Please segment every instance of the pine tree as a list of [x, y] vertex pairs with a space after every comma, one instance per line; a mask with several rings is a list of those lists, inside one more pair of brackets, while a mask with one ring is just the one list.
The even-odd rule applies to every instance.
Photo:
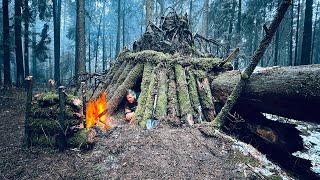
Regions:
[[3, 14], [3, 55], [3, 64], [4, 82], [4, 86], [6, 87], [10, 87], [11, 85], [10, 65], [10, 42], [9, 23], [9, 10], [8, 6], [9, 4], [9, 0], [2, 0]]
[[23, 85], [24, 77], [24, 72], [22, 48], [22, 42], [21, 23], [22, 15], [21, 17], [22, 0], [15, 0], [14, 8], [15, 10], [14, 26], [15, 34], [15, 42], [16, 60], [16, 85], [17, 87], [21, 87]]
[[301, 61], [301, 65], [306, 65], [311, 63], [311, 47], [312, 29], [312, 10], [313, 0], [306, 0], [304, 24], [303, 38], [302, 43]]
[[76, 3], [76, 45], [75, 72], [76, 77], [79, 77], [80, 74], [85, 73], [85, 61], [86, 53], [85, 34], [85, 0], [77, 0]]

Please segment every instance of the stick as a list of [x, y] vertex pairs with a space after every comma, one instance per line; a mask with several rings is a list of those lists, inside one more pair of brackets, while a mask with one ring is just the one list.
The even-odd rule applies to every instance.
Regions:
[[66, 139], [64, 131], [65, 129], [65, 121], [64, 123], [65, 117], [65, 88], [64, 86], [60, 86], [58, 87], [59, 97], [59, 101], [60, 111], [59, 122], [61, 129], [61, 130], [58, 137], [58, 142], [57, 142], [59, 150], [61, 151], [65, 150], [66, 146]]
[[32, 76], [29, 76], [25, 78], [26, 83], [27, 99], [26, 105], [25, 120], [25, 132], [24, 145], [27, 147], [29, 147], [30, 143], [30, 117], [31, 111], [32, 93]]
[[226, 63], [234, 59], [238, 54], [240, 49], [238, 48], [237, 48], [233, 51], [232, 51], [230, 55], [225, 59], [221, 62], [220, 61], [219, 67], [221, 67]]
[[266, 49], [270, 43], [272, 39], [272, 38], [281, 22], [287, 10], [291, 4], [293, 2], [290, 0], [284, 0], [281, 5], [271, 24], [269, 29], [265, 36], [261, 42], [258, 49], [256, 50], [254, 55], [252, 58], [251, 62], [248, 67], [244, 70], [243, 74], [241, 74], [241, 78], [233, 90], [231, 94], [228, 98], [225, 105], [224, 106], [218, 115], [212, 123], [212, 125], [217, 127], [220, 128], [224, 121], [227, 115], [239, 98], [241, 93], [246, 86], [249, 78], [262, 57], [263, 56]]

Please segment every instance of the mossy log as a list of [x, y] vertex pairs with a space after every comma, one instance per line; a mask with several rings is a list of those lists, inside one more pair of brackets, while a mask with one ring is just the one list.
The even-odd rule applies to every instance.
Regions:
[[144, 109], [143, 120], [139, 123], [141, 127], [145, 127], [146, 120], [150, 119], [152, 118], [153, 106], [155, 98], [155, 94], [157, 90], [157, 74], [156, 74], [158, 70], [156, 66], [150, 78], [150, 83], [148, 88], [146, 101]]
[[167, 116], [168, 98], [167, 96], [168, 92], [168, 80], [167, 71], [165, 68], [161, 68], [159, 73], [158, 76], [159, 76], [158, 89], [158, 97], [156, 106], [155, 117], [158, 119], [165, 118], [163, 117]]
[[[93, 144], [94, 142], [92, 138], [91, 140], [90, 133], [92, 133], [90, 130], [85, 129], [81, 129], [70, 137], [70, 138], [67, 139], [67, 145], [68, 147], [84, 149], [90, 148]], [[46, 147], [57, 147], [57, 134], [52, 135], [48, 134], [33, 134], [30, 141], [31, 144], [30, 145]]]
[[[273, 114], [298, 120], [320, 123], [319, 117], [320, 95], [320, 82], [319, 78], [320, 70], [320, 65], [308, 65], [304, 66], [280, 67], [265, 68], [255, 71], [252, 75], [244, 91], [242, 92], [238, 103], [243, 104], [251, 104], [261, 112]], [[233, 88], [240, 79], [240, 72], [236, 71], [229, 71], [216, 76], [211, 77], [211, 87], [213, 95], [220, 101], [226, 101]]]
[[[29, 123], [30, 132], [33, 134], [40, 134], [45, 135], [43, 134], [52, 135], [57, 134], [61, 132], [61, 128], [58, 120], [50, 119], [45, 119], [34, 118], [30, 119], [30, 125]], [[65, 119], [65, 127], [67, 127], [67, 133], [71, 132], [70, 129], [71, 131], [70, 127], [78, 126], [81, 122], [80, 120], [74, 119]]]
[[124, 61], [120, 66], [114, 73], [112, 79], [109, 84], [106, 84], [106, 88], [105, 92], [107, 92], [108, 93], [111, 87], [113, 87], [116, 83], [119, 77], [125, 68], [128, 62], [126, 61]]
[[143, 68], [143, 64], [139, 63], [132, 69], [124, 81], [117, 89], [114, 93], [112, 97], [108, 102], [108, 106], [107, 104], [109, 114], [113, 114], [122, 100], [126, 94], [127, 90], [132, 88], [136, 83], [138, 80], [138, 79], [142, 77]]
[[[60, 109], [58, 104], [52, 105], [53, 106], [42, 107], [37, 103], [33, 103], [31, 107], [31, 111], [30, 116], [33, 118], [37, 118], [54, 119], [58, 119], [59, 117]], [[67, 105], [65, 109], [65, 118], [68, 119], [80, 119], [79, 115], [80, 111], [69, 105]]]
[[172, 121], [171, 123], [178, 125], [180, 125], [180, 120], [178, 120], [178, 116], [180, 116], [179, 105], [178, 107], [177, 89], [175, 79], [175, 74], [173, 68], [170, 68], [169, 71], [168, 75], [169, 79], [168, 90], [168, 117], [170, 117], [170, 119], [168, 120]]
[[134, 64], [129, 62], [130, 63], [127, 63], [125, 68], [123, 70], [121, 74], [114, 85], [112, 86], [111, 87], [108, 92], [107, 95], [108, 95], [108, 99], [110, 99], [112, 96], [115, 90], [118, 88], [128, 75], [133, 67], [134, 67]]
[[115, 63], [111, 64], [110, 68], [106, 70], [107, 72], [104, 76], [104, 83], [106, 84], [110, 84], [111, 81], [115, 72], [115, 71], [119, 69], [122, 63], [121, 61], [115, 61]]
[[150, 50], [143, 50], [145, 51], [133, 52], [128, 52], [124, 54], [123, 55], [122, 59], [126, 61], [133, 61], [139, 63], [144, 63], [148, 62], [154, 64], [159, 64], [159, 63], [171, 65], [179, 64], [183, 66], [184, 67], [190, 66], [196, 69], [200, 69], [208, 71], [217, 71], [215, 72], [221, 71], [232, 70], [233, 68], [231, 64], [232, 63], [226, 62], [221, 68], [219, 64], [223, 61], [219, 58], [192, 58], [185, 56], [179, 56], [173, 55], [166, 53]]
[[[34, 98], [40, 107], [46, 107], [54, 105], [59, 104], [59, 97], [57, 93], [55, 92], [50, 91], [50, 92], [38, 94], [35, 95]], [[77, 97], [70, 94], [66, 94], [66, 104], [71, 106], [79, 110], [81, 109], [81, 104], [75, 103], [75, 99], [76, 100], [80, 102], [82, 101]]]
[[181, 115], [182, 121], [186, 121], [189, 115], [192, 115], [193, 111], [191, 105], [191, 103], [188, 90], [188, 86], [186, 78], [185, 70], [181, 65], [177, 64], [176, 66], [175, 64], [175, 74], [177, 86], [177, 90], [179, 106], [180, 111]]
[[71, 137], [67, 139], [67, 143], [69, 147], [73, 147], [81, 149], [85, 149], [89, 148], [93, 145], [94, 141], [94, 139], [91, 139], [95, 137], [96, 133], [95, 131], [91, 129], [89, 130], [85, 128], [83, 129], [82, 129], [77, 132]]
[[138, 121], [142, 121], [145, 109], [146, 101], [147, 101], [149, 86], [151, 80], [152, 82], [152, 78], [154, 78], [153, 71], [153, 67], [150, 63], [146, 63], [144, 66], [143, 76], [141, 86], [141, 93], [138, 99], [138, 105], [135, 114], [136, 118]]
[[209, 78], [197, 78], [197, 83], [198, 91], [200, 99], [201, 107], [202, 107], [202, 111], [207, 121], [213, 121], [216, 115], [215, 109], [214, 107], [213, 98], [211, 92], [210, 85], [208, 79]]
[[188, 86], [190, 99], [192, 103], [193, 111], [193, 116], [196, 117], [198, 116], [200, 112], [197, 111], [199, 111], [199, 107], [201, 108], [198, 92], [197, 88], [197, 84], [195, 76], [193, 72], [189, 71], [187, 71], [188, 82]]

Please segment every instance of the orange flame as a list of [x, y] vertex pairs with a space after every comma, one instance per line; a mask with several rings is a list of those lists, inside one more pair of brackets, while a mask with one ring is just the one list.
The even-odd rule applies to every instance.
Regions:
[[89, 100], [88, 104], [87, 102], [86, 117], [86, 128], [88, 129], [96, 125], [100, 126], [99, 127], [107, 129], [108, 128], [107, 123], [108, 125], [107, 118], [108, 115], [106, 114], [98, 118], [99, 115], [107, 109], [107, 106], [106, 93], [102, 92], [96, 100]]

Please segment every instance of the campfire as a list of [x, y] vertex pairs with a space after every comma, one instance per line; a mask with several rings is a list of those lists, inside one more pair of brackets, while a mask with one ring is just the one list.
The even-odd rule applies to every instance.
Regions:
[[108, 113], [105, 113], [107, 108], [107, 102], [106, 97], [107, 97], [106, 93], [102, 92], [98, 97], [96, 100], [90, 99], [87, 104], [86, 115], [86, 128], [88, 129], [94, 127], [92, 126], [97, 126], [101, 128], [102, 129], [108, 129], [110, 128], [109, 123], [109, 117]]

